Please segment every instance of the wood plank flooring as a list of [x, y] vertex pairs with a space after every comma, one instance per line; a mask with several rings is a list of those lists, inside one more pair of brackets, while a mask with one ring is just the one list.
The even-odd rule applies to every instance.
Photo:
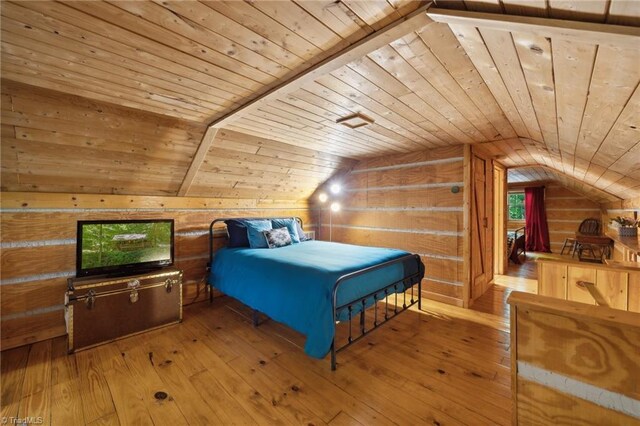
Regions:
[[144, 425], [212, 424], [415, 425], [508, 425], [511, 417], [510, 363], [507, 310], [503, 306], [506, 295], [503, 287], [493, 286], [477, 303], [477, 310], [468, 310], [425, 300], [422, 312], [410, 310], [339, 355], [337, 371], [331, 373], [328, 360], [309, 359], [302, 350], [303, 337], [289, 328], [270, 320], [255, 328], [251, 325], [246, 307], [227, 297], [217, 298], [213, 304], [199, 303], [185, 308], [184, 323], [129, 338], [67, 356], [63, 337], [1, 352], [2, 417], [42, 417], [43, 424], [62, 425]]

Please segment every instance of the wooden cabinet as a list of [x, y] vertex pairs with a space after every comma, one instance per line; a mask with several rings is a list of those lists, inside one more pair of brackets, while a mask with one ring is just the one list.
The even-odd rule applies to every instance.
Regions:
[[599, 304], [605, 304], [612, 308], [640, 312], [640, 268], [620, 265], [606, 265], [545, 259], [538, 261], [538, 294], [551, 297], [594, 305]]

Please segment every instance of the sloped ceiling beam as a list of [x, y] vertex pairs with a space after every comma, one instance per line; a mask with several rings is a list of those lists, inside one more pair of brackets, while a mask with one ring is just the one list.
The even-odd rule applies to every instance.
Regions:
[[465, 25], [511, 32], [531, 32], [546, 37], [561, 38], [572, 41], [616, 47], [638, 48], [640, 41], [640, 28], [634, 27], [543, 18], [487, 13], [432, 8], [426, 13], [430, 18], [437, 22], [453, 25]]
[[210, 123], [196, 152], [177, 195], [182, 196], [186, 195], [215, 137], [215, 132], [211, 129], [219, 129], [267, 104], [294, 92], [308, 83], [374, 51], [412, 32], [435, 22], [427, 16], [426, 11], [433, 3], [429, 2], [413, 12], [399, 19], [342, 50], [274, 87], [258, 97], [244, 104]]
[[261, 106], [267, 104], [294, 92], [310, 82], [372, 52], [400, 38], [413, 31], [434, 23], [425, 13], [432, 3], [428, 3], [406, 16], [399, 19], [344, 49], [330, 56], [324, 60], [289, 79], [277, 85], [259, 97], [250, 101], [210, 123], [208, 127], [222, 127], [257, 109]]
[[186, 195], [194, 180], [198, 170], [204, 161], [209, 150], [220, 128], [210, 127], [205, 132], [202, 140], [196, 151], [189, 168], [178, 191], [178, 196], [186, 196]]

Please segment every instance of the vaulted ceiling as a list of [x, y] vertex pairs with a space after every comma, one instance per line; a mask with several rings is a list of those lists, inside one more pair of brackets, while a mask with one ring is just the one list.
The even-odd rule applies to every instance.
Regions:
[[[327, 175], [359, 158], [465, 143], [480, 144], [506, 166], [540, 166], [557, 179], [582, 185], [602, 199], [640, 197], [640, 31], [640, 3], [621, 0], [602, 1], [520, 0], [438, 1], [406, 33], [380, 43], [371, 50], [327, 72], [308, 78], [291, 90], [277, 91], [281, 84], [338, 57], [341, 53], [425, 5], [420, 1], [160, 1], [2, 2], [2, 79], [177, 119], [204, 132], [207, 124], [228, 116], [223, 131], [201, 157], [203, 165], [196, 168], [191, 196], [221, 185], [237, 187], [238, 181], [224, 175], [238, 175], [247, 164], [247, 158], [232, 166], [223, 161], [233, 153], [214, 153], [224, 139], [252, 137], [251, 142], [305, 150], [305, 157], [329, 156], [331, 167], [299, 181], [296, 188], [307, 192]], [[335, 123], [337, 119], [358, 112], [374, 119], [374, 124], [354, 130]], [[265, 167], [246, 184], [259, 192], [262, 179], [268, 184], [273, 161], [261, 159]], [[243, 111], [243, 105], [271, 92], [268, 100]], [[528, 18], [513, 26], [509, 14]], [[196, 142], [187, 160], [198, 158]], [[288, 186], [289, 177], [277, 181]]]
[[601, 204], [605, 204], [620, 201], [618, 197], [596, 188], [583, 182], [570, 177], [545, 166], [532, 166], [526, 167], [512, 168], [508, 170], [508, 184], [535, 184], [551, 182], [555, 182], [573, 191]]

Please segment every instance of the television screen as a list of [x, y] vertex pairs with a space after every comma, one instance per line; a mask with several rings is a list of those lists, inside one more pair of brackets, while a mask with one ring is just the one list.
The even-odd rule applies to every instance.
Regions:
[[95, 275], [109, 273], [123, 273], [134, 272], [139, 269], [151, 268], [171, 265], [173, 261], [173, 220], [133, 220], [129, 221], [78, 221], [77, 276]]

